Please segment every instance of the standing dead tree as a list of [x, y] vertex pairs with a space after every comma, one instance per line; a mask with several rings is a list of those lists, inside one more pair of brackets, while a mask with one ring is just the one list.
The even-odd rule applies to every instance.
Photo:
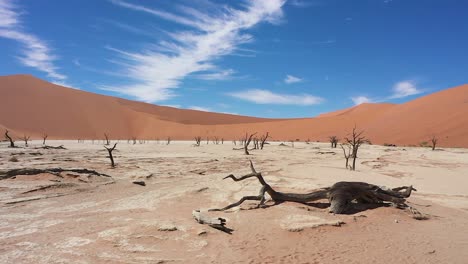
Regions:
[[5, 134], [5, 138], [9, 140], [10, 144], [9, 148], [10, 147], [11, 148], [15, 148], [14, 140], [13, 140], [9, 134], [9, 132], [10, 131], [6, 130], [4, 136]]
[[137, 141], [136, 137], [132, 137], [132, 142], [134, 146], [137, 142]]
[[353, 162], [351, 167], [350, 168], [351, 170], [355, 170], [356, 166], [356, 162], [358, 150], [361, 145], [370, 141], [367, 138], [363, 136], [363, 131], [359, 131], [358, 133], [356, 126], [355, 126], [352, 131], [350, 137], [345, 137], [345, 143], [351, 146], [352, 152], [351, 157], [353, 158]]
[[256, 137], [254, 137], [253, 140], [253, 148], [254, 150], [257, 149], [261, 148], [259, 146], [259, 142], [260, 142], [258, 138]]
[[250, 134], [246, 133], [244, 137], [240, 140], [240, 142], [243, 147], [241, 148], [234, 148], [234, 150], [238, 150], [243, 149], [245, 154], [246, 155], [250, 155], [248, 147], [251, 142], [253, 138], [257, 133]]
[[235, 146], [237, 145], [237, 144], [236, 140], [234, 140], [232, 141]]
[[108, 145], [106, 146], [110, 145], [110, 140], [107, 134], [105, 133], [104, 132], [105, 141], [105, 145]]
[[195, 143], [196, 141], [195, 146], [200, 146], [201, 138], [202, 137], [198, 136], [196, 137], [195, 138]]
[[30, 136], [23, 135], [23, 138], [22, 138], [25, 143], [25, 147], [28, 147], [28, 142], [30, 138]]
[[47, 144], [46, 143], [46, 139], [48, 138], [48, 136], [45, 132], [42, 136], [43, 141], [43, 145]]
[[270, 136], [269, 137], [269, 132], [266, 132], [266, 134], [261, 136], [260, 139], [260, 148], [262, 151], [267, 140]]
[[438, 139], [434, 134], [431, 139], [432, 146], [432, 150], [434, 151], [436, 147], [438, 140]]
[[219, 139], [216, 135], [213, 139], [213, 144], [218, 145], [219, 143]]
[[169, 145], [171, 142], [171, 137], [168, 137], [167, 140], [166, 145]]
[[109, 148], [105, 146], [103, 147], [108, 151], [110, 162], [111, 160], [111, 167], [114, 168], [115, 166], [114, 160], [112, 152], [113, 151], [115, 150], [117, 144], [116, 142], [112, 148]]
[[412, 190], [417, 191], [411, 186], [404, 186], [391, 189], [363, 182], [338, 182], [329, 187], [316, 190], [309, 193], [302, 194], [294, 193], [285, 193], [276, 191], [266, 182], [261, 173], [256, 171], [251, 161], [250, 162], [251, 173], [236, 178], [232, 173], [222, 179], [231, 179], [237, 182], [250, 178], [257, 178], [262, 187], [257, 196], [244, 196], [237, 202], [231, 204], [223, 208], [217, 209], [210, 209], [207, 211], [224, 211], [237, 206], [240, 206], [243, 202], [248, 200], [259, 201], [258, 207], [265, 205], [265, 193], [268, 194], [275, 204], [279, 204], [283, 202], [294, 202], [306, 204], [317, 200], [328, 199], [330, 203], [329, 211], [336, 214], [342, 214], [347, 213], [355, 209], [358, 205], [369, 204], [386, 205], [383, 203], [388, 202], [401, 209], [407, 209], [412, 213], [414, 218], [420, 220], [428, 218], [414, 208], [406, 204], [406, 198], [410, 197]]
[[348, 169], [349, 165], [348, 166], [349, 162], [349, 158], [352, 156], [352, 149], [351, 145], [347, 144], [346, 145], [347, 149], [346, 150], [343, 144], [340, 144], [340, 146], [343, 150], [345, 159], [346, 161], [345, 168]]
[[252, 140], [252, 138], [258, 133], [254, 133], [249, 135], [248, 134], [247, 132], [243, 141], [243, 146], [245, 155], [250, 155], [248, 148], [249, 145]]
[[337, 144], [339, 140], [337, 136], [331, 136], [329, 137], [329, 141], [331, 144], [331, 148], [336, 148], [337, 146]]

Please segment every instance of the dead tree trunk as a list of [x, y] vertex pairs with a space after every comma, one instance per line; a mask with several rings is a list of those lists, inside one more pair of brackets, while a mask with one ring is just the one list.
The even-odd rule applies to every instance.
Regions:
[[253, 145], [254, 145], [253, 149], [256, 150], [254, 149], [259, 149], [259, 140], [256, 136], [253, 140]]
[[110, 141], [108, 136], [105, 132], [104, 134], [105, 140], [105, 145], [108, 145], [106, 146], [110, 145]]
[[248, 135], [248, 134], [247, 132], [243, 141], [243, 146], [245, 155], [250, 155], [249, 150], [248, 152], [248, 147], [250, 143], [251, 142], [253, 137], [256, 133], [255, 133]]
[[11, 148], [15, 148], [15, 145], [13, 140], [9, 135], [8, 133], [10, 132], [7, 130], [5, 132], [5, 138], [9, 140], [10, 144], [9, 148], [10, 147]]
[[433, 152], [434, 151], [436, 147], [436, 145], [438, 141], [438, 139], [434, 136], [433, 135], [431, 139], [432, 147]]
[[339, 140], [336, 136], [331, 136], [329, 137], [329, 141], [331, 144], [331, 148], [336, 148], [337, 146], [337, 144]]
[[349, 212], [357, 203], [378, 204], [383, 204], [385, 201], [391, 203], [402, 209], [409, 209], [415, 219], [424, 219], [424, 216], [415, 209], [406, 204], [406, 198], [410, 197], [412, 190], [417, 191], [411, 186], [404, 186], [391, 189], [363, 182], [338, 182], [329, 187], [316, 190], [312, 192], [303, 194], [293, 193], [285, 193], [274, 190], [264, 179], [261, 173], [256, 171], [251, 161], [250, 162], [251, 173], [245, 175], [237, 178], [232, 173], [222, 179], [229, 178], [237, 182], [253, 177], [257, 178], [262, 186], [257, 196], [244, 196], [239, 201], [219, 209], [210, 209], [207, 211], [224, 211], [234, 207], [239, 206], [245, 201], [250, 200], [259, 201], [258, 207], [263, 206], [265, 202], [265, 193], [267, 193], [276, 204], [288, 201], [288, 202], [307, 203], [323, 199], [328, 199], [330, 203], [330, 212], [338, 214], [343, 214]]
[[171, 141], [171, 137], [169, 137], [168, 136], [166, 145], [169, 145]]
[[[47, 144], [46, 143], [46, 139], [48, 138], [48, 135], [44, 133], [42, 137], [43, 139], [43, 145]], [[80, 142], [80, 140], [77, 141]]]
[[351, 138], [345, 137], [345, 140], [346, 144], [350, 145], [352, 149], [352, 153], [351, 156], [353, 159], [353, 163], [351, 169], [351, 170], [355, 170], [356, 166], [356, 161], [359, 147], [363, 144], [369, 142], [369, 140], [363, 136], [363, 131], [357, 131], [356, 126], [355, 126], [352, 131], [350, 137]]
[[23, 138], [22, 138], [25, 143], [25, 147], [28, 147], [28, 142], [30, 138], [30, 136], [28, 136], [24, 135]]
[[111, 167], [114, 168], [115, 166], [114, 160], [112, 152], [116, 147], [117, 143], [116, 142], [112, 148], [109, 148], [105, 146], [103, 147], [108, 151], [110, 160], [111, 162]]
[[269, 132], [266, 132], [266, 134], [261, 136], [260, 141], [260, 149], [263, 150], [265, 144], [267, 139], [270, 137], [269, 134]]
[[196, 144], [194, 145], [199, 146], [200, 146], [201, 138], [202, 137], [199, 136], [195, 137]]
[[133, 146], [134, 145], [137, 143], [136, 137], [132, 137]]
[[346, 161], [345, 168], [348, 169], [349, 167], [349, 158], [350, 158], [352, 154], [352, 150], [351, 145], [347, 144], [346, 143], [347, 149], [346, 151], [345, 146], [344, 148], [343, 144], [340, 144], [340, 145], [343, 150], [344, 156]]

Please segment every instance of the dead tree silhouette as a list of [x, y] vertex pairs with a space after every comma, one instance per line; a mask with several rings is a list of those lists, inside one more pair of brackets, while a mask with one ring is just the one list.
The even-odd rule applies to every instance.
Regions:
[[113, 167], [114, 169], [115, 165], [114, 160], [112, 152], [115, 150], [117, 144], [116, 142], [112, 148], [109, 148], [105, 146], [103, 147], [108, 151], [110, 162], [111, 160], [111, 167]]
[[392, 189], [363, 182], [338, 182], [329, 187], [322, 188], [311, 192], [302, 194], [298, 193], [288, 193], [278, 192], [266, 182], [261, 173], [256, 171], [251, 160], [250, 160], [250, 165], [251, 173], [238, 177], [231, 174], [222, 179], [231, 179], [236, 182], [251, 178], [256, 178], [262, 186], [257, 196], [244, 196], [238, 201], [218, 209], [210, 209], [207, 211], [224, 211], [237, 206], [248, 200], [259, 201], [258, 207], [264, 206], [266, 201], [265, 194], [268, 194], [275, 204], [279, 204], [283, 202], [294, 202], [306, 204], [319, 200], [328, 199], [330, 204], [329, 211], [338, 214], [352, 213], [357, 204], [371, 204], [383, 206], [386, 203], [391, 203], [396, 207], [402, 209], [407, 209], [412, 213], [414, 218], [420, 220], [428, 218], [406, 203], [406, 198], [410, 197], [412, 191], [417, 191], [411, 186], [403, 186]]

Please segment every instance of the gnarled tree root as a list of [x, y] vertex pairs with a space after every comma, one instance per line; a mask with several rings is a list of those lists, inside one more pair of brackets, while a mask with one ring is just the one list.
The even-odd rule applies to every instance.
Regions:
[[323, 199], [328, 199], [330, 203], [330, 207], [329, 211], [336, 214], [344, 214], [349, 213], [352, 209], [354, 204], [358, 203], [373, 204], [379, 204], [390, 203], [396, 207], [402, 209], [407, 209], [413, 216], [413, 218], [420, 220], [428, 218], [416, 209], [406, 204], [406, 198], [410, 197], [412, 191], [417, 191], [411, 186], [404, 186], [391, 189], [363, 182], [338, 182], [330, 187], [322, 188], [306, 194], [286, 193], [275, 191], [264, 179], [261, 173], [257, 172], [250, 160], [251, 173], [238, 178], [231, 174], [223, 178], [225, 179], [229, 178], [237, 182], [253, 177], [257, 178], [262, 186], [257, 196], [247, 196], [243, 197], [237, 202], [229, 205], [223, 208], [215, 209], [210, 209], [207, 211], [224, 211], [237, 206], [241, 205], [244, 201], [251, 200], [259, 201], [259, 207], [265, 204], [265, 193], [267, 193], [275, 203], [288, 202], [294, 202], [306, 204], [315, 201]]

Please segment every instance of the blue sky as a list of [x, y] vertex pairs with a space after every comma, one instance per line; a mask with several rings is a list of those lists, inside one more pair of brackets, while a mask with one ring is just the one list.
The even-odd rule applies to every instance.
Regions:
[[55, 83], [87, 91], [169, 106], [266, 117], [307, 117], [352, 106], [364, 102], [386, 102], [401, 103], [425, 94], [467, 83], [468, 69], [468, 20], [466, 16], [468, 1], [446, 0], [256, 0], [249, 1], [171, 0], [47, 0], [37, 1], [15, 0], [0, 0], [0, 75], [28, 73]]

